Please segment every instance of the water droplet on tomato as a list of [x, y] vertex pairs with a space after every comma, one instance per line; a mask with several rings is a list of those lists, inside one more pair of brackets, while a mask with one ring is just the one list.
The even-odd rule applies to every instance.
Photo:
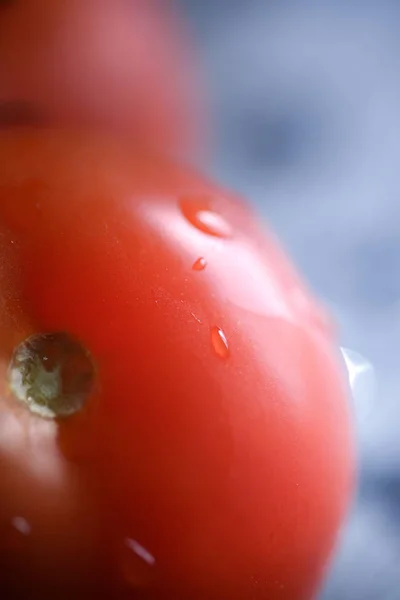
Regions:
[[9, 366], [8, 374], [10, 389], [16, 398], [27, 405], [31, 412], [43, 417], [52, 418], [69, 416], [82, 409], [94, 386], [95, 376], [95, 370], [93, 362], [88, 352], [81, 343], [65, 333], [48, 333], [32, 335], [20, 344], [15, 350]]
[[12, 563], [18, 558], [19, 559], [24, 556], [27, 557], [30, 551], [32, 542], [31, 537], [32, 528], [29, 522], [24, 518], [20, 516], [16, 516], [10, 520], [7, 524], [2, 524], [1, 530], [0, 553], [5, 550]]
[[376, 385], [375, 376], [375, 371], [373, 365], [364, 357], [360, 354], [352, 350], [342, 347], [341, 350], [347, 370], [349, 382], [352, 394], [355, 415], [357, 420], [361, 422], [371, 415], [375, 404], [375, 389]]
[[210, 201], [201, 198], [195, 199], [189, 198], [191, 199], [182, 199], [180, 203], [181, 210], [186, 219], [195, 227], [199, 230], [209, 235], [222, 238], [228, 237], [232, 235], [232, 230], [230, 226], [221, 215], [213, 211], [210, 205]]
[[214, 350], [217, 355], [221, 358], [227, 358], [229, 355], [229, 348], [227, 340], [225, 335], [223, 331], [219, 327], [213, 326], [211, 329], [211, 342]]
[[207, 265], [207, 263], [203, 257], [199, 257], [194, 263], [193, 262], [192, 269], [196, 271], [200, 271], [204, 270]]
[[156, 561], [153, 555], [143, 546], [138, 542], [136, 540], [128, 538], [126, 539], [122, 553], [121, 560], [122, 574], [126, 583], [131, 587], [144, 587], [149, 585], [154, 574], [154, 569]]
[[22, 517], [16, 517], [12, 518], [12, 524], [15, 529], [20, 533], [25, 536], [30, 534], [31, 532], [31, 527], [27, 520]]
[[135, 540], [131, 539], [126, 539], [126, 545], [138, 556], [145, 562], [150, 565], [155, 565], [155, 559], [151, 553]]

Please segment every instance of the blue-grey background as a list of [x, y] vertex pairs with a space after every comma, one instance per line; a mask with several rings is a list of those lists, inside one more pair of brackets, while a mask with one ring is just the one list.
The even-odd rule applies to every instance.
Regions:
[[363, 386], [356, 410], [363, 412], [362, 402], [370, 402], [372, 374], [376, 380], [373, 405], [358, 420], [360, 478], [358, 498], [337, 550], [335, 561], [322, 594], [322, 600], [400, 600], [400, 85], [400, 1], [304, 0], [180, 0], [191, 24], [203, 63], [215, 122], [216, 141], [211, 170], [225, 184], [235, 188], [256, 203], [262, 215], [269, 220], [315, 291], [330, 305], [341, 327], [342, 344], [366, 357], [373, 366], [360, 381]]

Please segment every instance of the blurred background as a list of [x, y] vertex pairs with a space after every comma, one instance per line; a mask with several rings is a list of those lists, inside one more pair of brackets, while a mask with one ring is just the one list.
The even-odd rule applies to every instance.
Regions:
[[400, 3], [395, 0], [319, 0], [180, 0], [192, 27], [204, 65], [215, 122], [215, 155], [209, 167], [212, 174], [250, 199], [271, 224], [317, 294], [330, 306], [340, 326], [341, 344], [349, 349], [356, 381], [355, 398], [359, 445], [360, 480], [357, 500], [343, 533], [331, 572], [320, 600], [400, 600], [400, 167]]

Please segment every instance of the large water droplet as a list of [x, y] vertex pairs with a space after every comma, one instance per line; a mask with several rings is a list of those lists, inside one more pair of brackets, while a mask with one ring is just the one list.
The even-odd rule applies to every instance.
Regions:
[[200, 257], [193, 263], [192, 268], [192, 269], [196, 271], [200, 271], [204, 270], [207, 264], [206, 260], [202, 257]]
[[94, 385], [95, 371], [93, 362], [88, 352], [81, 344], [66, 333], [49, 333], [45, 334], [36, 334], [28, 338], [17, 347], [13, 355], [9, 368], [9, 386], [15, 397], [26, 404], [31, 411], [43, 417], [51, 418], [68, 416], [82, 409]]
[[223, 331], [219, 327], [213, 326], [211, 329], [211, 342], [214, 350], [217, 355], [221, 358], [227, 358], [229, 355], [229, 348], [227, 340], [225, 335]]
[[341, 350], [347, 369], [349, 382], [351, 388], [355, 412], [357, 420], [362, 421], [371, 415], [375, 405], [376, 389], [376, 384], [375, 371], [373, 365], [364, 357], [360, 354], [352, 350], [342, 347]]
[[232, 235], [232, 230], [230, 226], [222, 216], [212, 210], [210, 206], [210, 202], [205, 199], [182, 199], [180, 203], [181, 210], [186, 219], [195, 227], [206, 234], [218, 237], [225, 238]]

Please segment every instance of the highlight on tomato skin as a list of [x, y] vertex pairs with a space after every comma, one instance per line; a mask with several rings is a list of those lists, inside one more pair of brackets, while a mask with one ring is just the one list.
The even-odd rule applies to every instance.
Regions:
[[205, 98], [201, 86], [201, 73], [187, 25], [170, 0], [20, 0], [0, 5], [0, 128], [17, 122], [26, 125], [50, 126], [59, 125], [93, 127], [117, 132], [121, 136], [127, 136], [141, 144], [183, 155], [201, 152], [206, 142], [202, 133], [206, 130], [205, 115]]
[[311, 600], [318, 589], [330, 559], [351, 498], [354, 468], [352, 427], [345, 373], [330, 323], [271, 234], [260, 225], [247, 204], [213, 182], [173, 162], [116, 140], [83, 132], [11, 129], [0, 132], [0, 367], [0, 573], [14, 597], [30, 599], [34, 588], [44, 599], [59, 591], [75, 598], [98, 597], [154, 599]]

